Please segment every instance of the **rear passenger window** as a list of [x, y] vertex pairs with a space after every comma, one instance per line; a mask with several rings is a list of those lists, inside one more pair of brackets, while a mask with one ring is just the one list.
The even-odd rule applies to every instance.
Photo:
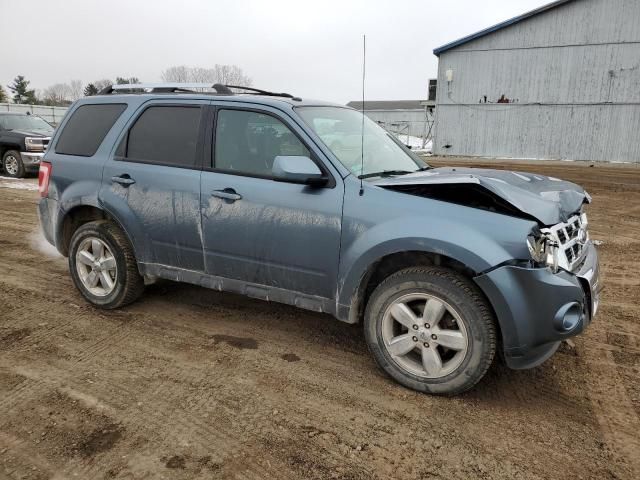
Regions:
[[55, 153], [89, 157], [94, 155], [107, 134], [115, 122], [126, 108], [127, 104], [94, 104], [92, 105], [83, 105], [77, 108], [67, 122], [55, 147]]
[[129, 130], [125, 155], [126, 159], [186, 167], [191, 167], [195, 165], [201, 110], [199, 106], [154, 106], [146, 109]]

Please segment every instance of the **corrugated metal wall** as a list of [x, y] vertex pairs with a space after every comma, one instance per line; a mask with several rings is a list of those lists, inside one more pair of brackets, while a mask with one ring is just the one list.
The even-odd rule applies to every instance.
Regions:
[[410, 136], [421, 137], [425, 134], [425, 111], [424, 110], [365, 110], [365, 115], [374, 121], [381, 122], [383, 127], [390, 131], [402, 134], [407, 134], [407, 128]]
[[[576, 0], [442, 53], [439, 60], [438, 85], [434, 150], [441, 154], [520, 158], [622, 161], [640, 162], [640, 0]], [[514, 103], [483, 103], [496, 101], [503, 95]], [[453, 72], [453, 81], [448, 85], [445, 72], [450, 68]]]

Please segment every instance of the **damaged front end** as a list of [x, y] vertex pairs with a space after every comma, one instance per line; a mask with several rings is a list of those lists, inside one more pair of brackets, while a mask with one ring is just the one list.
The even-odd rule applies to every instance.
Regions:
[[536, 220], [541, 227], [550, 227], [559, 223], [566, 222], [578, 212], [584, 203], [589, 203], [591, 199], [587, 193], [578, 185], [551, 177], [527, 173], [485, 169], [463, 168], [436, 168], [402, 176], [381, 179], [375, 182], [377, 186], [401, 192], [519, 217]]
[[560, 268], [571, 272], [580, 266], [587, 252], [586, 246], [589, 241], [587, 213], [582, 212], [573, 216], [566, 222], [559, 223], [550, 227], [540, 229], [538, 235], [533, 234], [528, 237], [527, 244], [532, 258], [536, 261], [551, 268], [552, 272], [556, 273]]
[[474, 280], [490, 301], [500, 324], [506, 363], [512, 368], [528, 368], [540, 364], [553, 354], [562, 340], [581, 333], [597, 312], [601, 287], [597, 251], [589, 238], [587, 217], [583, 206], [591, 201], [590, 196], [578, 185], [550, 177], [517, 172], [463, 168], [439, 168], [376, 181], [376, 186], [409, 194], [534, 221], [534, 225], [527, 237], [521, 240], [526, 243], [530, 259], [514, 258], [516, 263], [503, 263], [478, 274]]

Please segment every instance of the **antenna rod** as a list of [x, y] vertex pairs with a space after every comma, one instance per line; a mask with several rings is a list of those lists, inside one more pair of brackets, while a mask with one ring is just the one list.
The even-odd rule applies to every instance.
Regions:
[[361, 133], [361, 155], [360, 188], [359, 195], [362, 196], [364, 192], [362, 175], [364, 175], [364, 129], [365, 119], [364, 115], [365, 105], [365, 85], [366, 63], [366, 35], [363, 34], [363, 55], [362, 78], [362, 99], [361, 110], [362, 114]]

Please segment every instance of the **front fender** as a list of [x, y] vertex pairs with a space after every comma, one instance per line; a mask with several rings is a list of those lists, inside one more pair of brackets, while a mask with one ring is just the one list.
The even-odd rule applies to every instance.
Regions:
[[526, 237], [537, 224], [533, 221], [434, 200], [404, 194], [365, 185], [364, 197], [346, 190], [345, 213], [343, 217], [342, 243], [337, 294], [337, 309], [340, 318], [350, 317], [348, 312], [355, 303], [363, 280], [374, 265], [385, 256], [402, 252], [415, 251], [443, 255], [459, 262], [479, 274], [501, 264], [517, 259], [527, 259], [529, 255], [526, 245]]
[[[501, 245], [479, 232], [464, 231], [458, 226], [449, 226], [458, 233], [446, 238], [442, 235], [436, 236], [416, 235], [401, 237], [394, 236], [399, 231], [407, 230], [400, 220], [375, 227], [357, 239], [343, 254], [341, 259], [340, 278], [338, 295], [339, 303], [346, 306], [352, 304], [352, 299], [357, 292], [363, 279], [372, 266], [384, 257], [396, 253], [413, 251], [443, 255], [459, 262], [477, 273], [483, 272], [494, 266], [513, 259], [514, 255]], [[522, 238], [526, 238], [527, 230], [522, 232]]]

